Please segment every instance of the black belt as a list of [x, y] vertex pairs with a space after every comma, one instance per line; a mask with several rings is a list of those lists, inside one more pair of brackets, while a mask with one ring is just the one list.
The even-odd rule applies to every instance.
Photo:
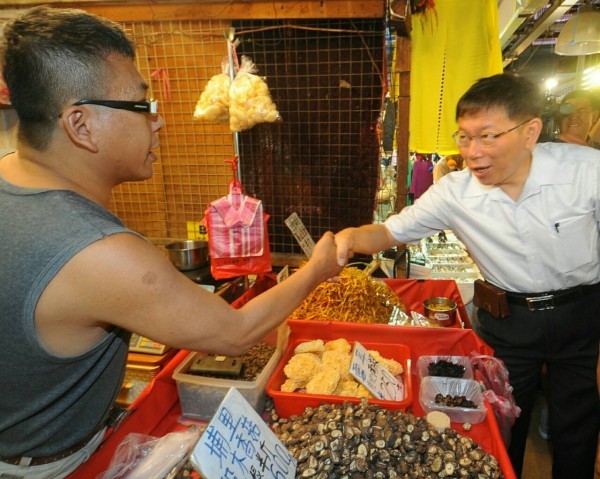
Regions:
[[526, 305], [532, 311], [553, 309], [558, 306], [566, 304], [579, 299], [597, 290], [599, 284], [579, 286], [563, 290], [540, 293], [520, 293], [506, 292], [506, 296], [509, 303], [522, 305]]
[[97, 428], [84, 439], [80, 441], [66, 450], [56, 454], [48, 456], [40, 457], [15, 456], [11, 457], [0, 457], [0, 462], [1, 462], [13, 465], [23, 465], [26, 467], [43, 465], [58, 461], [67, 457], [79, 451], [89, 443], [93, 438], [102, 428]]

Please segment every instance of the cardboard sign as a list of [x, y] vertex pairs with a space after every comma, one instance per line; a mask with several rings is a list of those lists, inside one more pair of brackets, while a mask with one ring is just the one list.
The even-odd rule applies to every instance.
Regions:
[[192, 452], [191, 461], [196, 470], [206, 479], [295, 479], [297, 462], [294, 458], [236, 388], [230, 388], [227, 394]]
[[353, 377], [367, 388], [375, 398], [384, 400], [399, 401], [404, 399], [404, 384], [400, 382], [383, 366], [374, 358], [363, 345], [356, 341], [353, 350], [353, 356], [350, 368], [350, 372]]
[[305, 255], [310, 258], [314, 249], [315, 243], [309, 234], [304, 225], [296, 213], [292, 213], [285, 221], [285, 223], [291, 231], [298, 243], [301, 247]]

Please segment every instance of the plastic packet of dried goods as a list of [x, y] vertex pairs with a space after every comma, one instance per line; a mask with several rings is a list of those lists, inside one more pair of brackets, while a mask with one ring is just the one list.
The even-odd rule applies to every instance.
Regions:
[[264, 79], [256, 75], [258, 69], [248, 56], [241, 56], [241, 65], [237, 74], [231, 84], [229, 95], [230, 102], [229, 111], [230, 131], [237, 132], [246, 130], [260, 123], [272, 123], [276, 121], [281, 121], [281, 117], [274, 102], [271, 97], [268, 86]]
[[181, 466], [189, 456], [194, 446], [199, 439], [202, 431], [194, 425], [185, 430], [173, 432], [159, 438], [142, 434], [132, 433], [126, 436], [116, 450], [108, 469], [97, 478], [99, 479], [162, 479], [173, 470]]
[[229, 65], [224, 60], [223, 65], [223, 72], [215, 75], [210, 79], [203, 90], [197, 103], [193, 115], [193, 119], [215, 122], [227, 122], [229, 119], [229, 107], [230, 103], [229, 92], [231, 85], [231, 80], [229, 74]]

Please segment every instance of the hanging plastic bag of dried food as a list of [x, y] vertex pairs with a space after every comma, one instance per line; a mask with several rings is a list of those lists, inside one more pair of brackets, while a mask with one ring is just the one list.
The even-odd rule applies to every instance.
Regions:
[[225, 60], [223, 63], [223, 73], [214, 75], [208, 82], [201, 94], [194, 111], [193, 118], [199, 120], [203, 120], [211, 122], [227, 122], [229, 119], [229, 104], [230, 106], [229, 92], [231, 84], [231, 80], [229, 74], [229, 65]]
[[266, 122], [270, 123], [282, 120], [275, 104], [272, 99], [267, 85], [264, 79], [256, 75], [257, 69], [255, 65], [249, 57], [242, 56], [240, 68], [231, 85], [229, 99], [230, 97], [230, 107], [229, 111], [230, 131], [237, 132], [251, 128], [257, 124]]

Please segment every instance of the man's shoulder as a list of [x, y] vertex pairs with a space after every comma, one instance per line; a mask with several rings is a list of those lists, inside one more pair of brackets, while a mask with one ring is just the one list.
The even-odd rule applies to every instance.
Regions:
[[538, 143], [535, 148], [534, 152], [539, 153], [537, 154], [551, 155], [559, 159], [571, 158], [575, 155], [579, 159], [584, 159], [588, 158], [593, 159], [600, 159], [600, 151], [592, 147], [562, 142], [548, 142], [544, 143]]

